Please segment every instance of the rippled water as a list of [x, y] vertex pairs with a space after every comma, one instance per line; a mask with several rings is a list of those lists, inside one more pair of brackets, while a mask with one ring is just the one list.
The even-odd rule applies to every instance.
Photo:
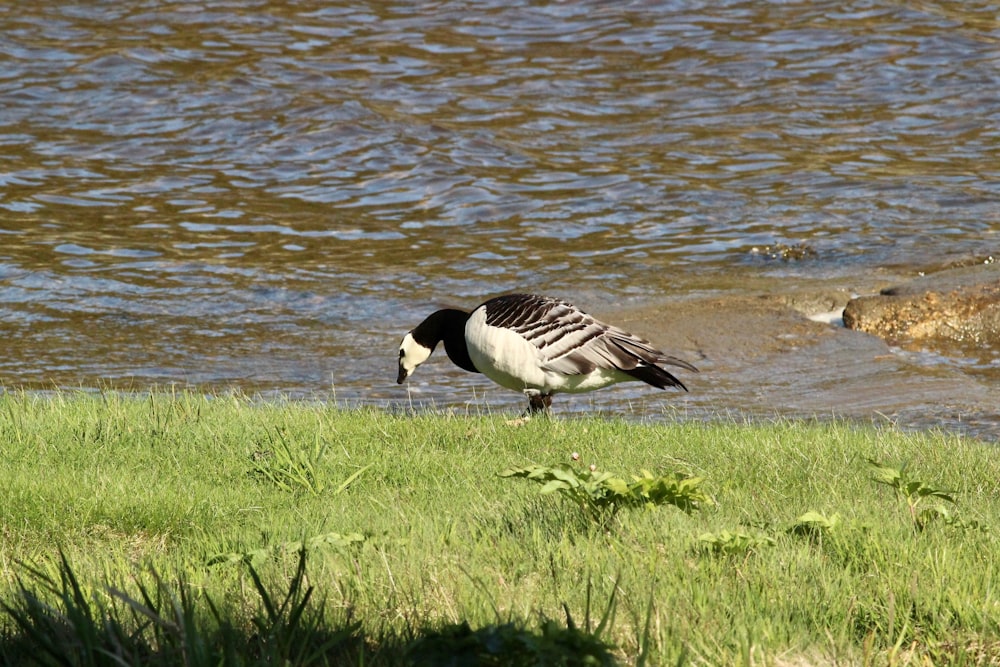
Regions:
[[[168, 382], [309, 394], [335, 387], [340, 399], [385, 403], [410, 400], [393, 382], [397, 339], [439, 303], [474, 305], [484, 296], [514, 289], [549, 292], [597, 309], [675, 295], [737, 290], [745, 277], [774, 280], [769, 289], [808, 278], [852, 289], [864, 274], [910, 271], [997, 253], [1000, 207], [1000, 18], [993, 2], [773, 1], [360, 3], [129, 0], [76, 4], [39, 0], [0, 8], [0, 334], [0, 380], [8, 386], [140, 386]], [[422, 395], [444, 404], [460, 402], [486, 386], [441, 365], [427, 375]], [[811, 252], [797, 261], [769, 261], [757, 247], [805, 244]]]

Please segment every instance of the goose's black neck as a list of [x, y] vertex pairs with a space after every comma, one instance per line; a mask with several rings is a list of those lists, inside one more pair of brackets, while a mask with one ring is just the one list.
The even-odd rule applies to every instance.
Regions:
[[446, 354], [452, 362], [464, 370], [472, 372], [480, 372], [472, 363], [465, 338], [465, 326], [470, 314], [467, 312], [455, 309], [444, 309], [435, 312], [429, 316], [412, 331], [413, 339], [418, 343], [432, 350], [436, 347], [438, 343], [443, 341]]

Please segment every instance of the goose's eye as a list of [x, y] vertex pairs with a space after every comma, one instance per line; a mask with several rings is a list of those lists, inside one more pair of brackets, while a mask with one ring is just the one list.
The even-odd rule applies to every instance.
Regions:
[[399, 352], [399, 358], [402, 359], [405, 355], [405, 353], [403, 349], [400, 349]]

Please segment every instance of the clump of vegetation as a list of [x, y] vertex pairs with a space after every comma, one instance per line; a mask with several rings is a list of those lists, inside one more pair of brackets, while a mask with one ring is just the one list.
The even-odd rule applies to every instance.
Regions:
[[910, 475], [905, 464], [899, 467], [891, 467], [869, 458], [868, 462], [875, 472], [874, 482], [891, 487], [897, 496], [905, 500], [911, 520], [916, 530], [923, 531], [929, 522], [937, 518], [951, 519], [951, 514], [943, 504], [928, 506], [924, 501], [933, 497], [954, 504], [955, 502], [953, 492], [940, 489]]
[[[268, 437], [268, 448], [255, 450], [251, 457], [253, 473], [273, 483], [277, 488], [289, 492], [305, 492], [315, 495], [321, 495], [328, 490], [326, 478], [324, 474], [326, 457], [330, 448], [329, 443], [315, 435], [312, 444], [305, 447], [292, 439], [282, 429], [276, 429]], [[360, 477], [369, 466], [363, 466], [347, 477], [332, 493], [337, 494], [341, 493]]]
[[316, 495], [322, 494], [326, 487], [326, 480], [321, 472], [323, 460], [329, 449], [329, 444], [318, 437], [314, 438], [311, 446], [305, 447], [294, 441], [280, 428], [268, 433], [267, 446], [254, 452], [252, 456], [252, 471], [269, 481], [282, 490], [290, 492], [306, 492]]
[[314, 550], [329, 547], [342, 550], [351, 545], [363, 542], [367, 538], [359, 533], [353, 533], [343, 534], [331, 532], [311, 537], [305, 540], [290, 541], [271, 546], [243, 551], [218, 553], [210, 557], [207, 561], [208, 565], [245, 563], [252, 565], [259, 565], [267, 561], [276, 559], [284, 554], [298, 552], [304, 550]]
[[187, 665], [191, 667], [354, 664], [397, 665], [490, 665], [498, 667], [520, 667], [524, 665], [610, 667], [617, 664], [612, 647], [600, 637], [607, 628], [613, 598], [598, 628], [577, 628], [567, 610], [565, 625], [543, 617], [536, 629], [515, 620], [473, 629], [468, 622], [416, 629], [409, 640], [394, 638], [370, 646], [360, 624], [349, 612], [336, 624], [331, 626], [326, 601], [315, 597], [316, 587], [309, 583], [306, 571], [307, 549], [299, 549], [295, 569], [277, 595], [252, 564], [246, 568], [256, 596], [248, 623], [241, 622], [241, 612], [218, 602], [183, 579], [170, 583], [154, 570], [150, 571], [151, 584], [136, 580], [131, 593], [115, 586], [92, 588], [82, 583], [63, 554], [55, 577], [29, 565], [25, 568], [34, 584], [19, 578], [17, 598], [0, 602], [0, 607], [20, 633], [0, 635], [0, 664], [73, 665], [83, 667], [161, 666]]
[[835, 513], [829, 517], [817, 511], [808, 511], [795, 519], [786, 531], [790, 534], [817, 540], [829, 535], [836, 531], [841, 522], [841, 516]]
[[55, 578], [38, 567], [25, 566], [34, 585], [19, 577], [17, 599], [0, 602], [0, 606], [21, 633], [15, 642], [8, 638], [3, 657], [21, 664], [51, 664], [93, 666], [149, 665], [292, 664], [326, 664], [332, 655], [355, 650], [361, 625], [348, 619], [337, 629], [326, 627], [323, 601], [313, 603], [315, 588], [306, 582], [306, 550], [300, 550], [296, 568], [282, 594], [274, 595], [265, 585], [257, 570], [251, 566], [247, 569], [258, 598], [248, 626], [238, 625], [239, 615], [188, 584], [183, 578], [172, 584], [154, 570], [150, 572], [151, 585], [136, 579], [132, 593], [113, 585], [94, 590], [82, 583], [63, 554]]
[[724, 530], [716, 533], [709, 532], [701, 534], [698, 538], [698, 544], [702, 552], [715, 555], [736, 556], [747, 555], [758, 551], [763, 547], [771, 547], [775, 545], [775, 540], [767, 535], [753, 534], [741, 531], [733, 532]]
[[671, 475], [655, 476], [644, 469], [639, 476], [634, 476], [630, 482], [609, 472], [586, 469], [577, 469], [567, 464], [558, 464], [554, 466], [536, 465], [509, 469], [500, 473], [500, 477], [515, 477], [527, 479], [542, 484], [541, 494], [557, 493], [569, 499], [594, 519], [601, 519], [628, 507], [642, 507], [651, 508], [667, 504], [675, 506], [687, 513], [700, 509], [702, 503], [709, 503], [710, 499], [701, 488], [703, 478], [677, 473]]

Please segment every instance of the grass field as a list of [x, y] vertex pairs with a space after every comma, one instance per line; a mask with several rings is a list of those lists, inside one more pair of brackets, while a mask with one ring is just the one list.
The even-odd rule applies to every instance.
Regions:
[[244, 397], [154, 393], [145, 396], [0, 394], [0, 664], [457, 664], [844, 665], [1000, 664], [1000, 462], [996, 448], [948, 435], [906, 433], [842, 423], [637, 423], [608, 418], [538, 419], [513, 427], [500, 415], [401, 415], [304, 403], [258, 403]]

